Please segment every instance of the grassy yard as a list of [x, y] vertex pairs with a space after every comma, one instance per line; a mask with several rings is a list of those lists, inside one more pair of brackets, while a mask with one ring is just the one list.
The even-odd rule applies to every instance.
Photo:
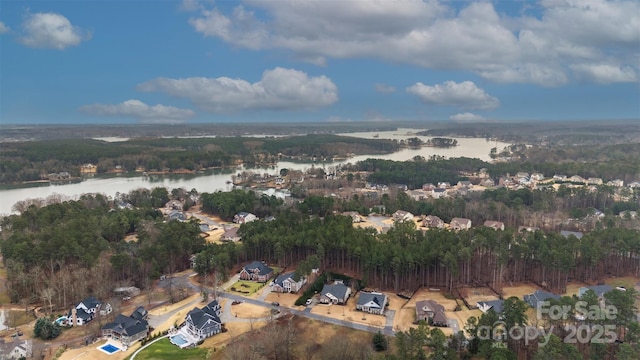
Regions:
[[238, 280], [237, 282], [232, 285], [230, 289], [231, 291], [246, 295], [255, 293], [257, 291], [265, 285], [264, 283], [253, 282], [253, 281]]
[[154, 360], [158, 359], [160, 360], [164, 359], [177, 360], [206, 359], [207, 357], [208, 350], [201, 348], [181, 349], [175, 345], [171, 344], [168, 338], [165, 338], [151, 345], [139, 353], [135, 358], [137, 360]]
[[13, 328], [23, 325], [27, 324], [35, 319], [31, 314], [26, 313], [24, 310], [5, 310], [5, 323], [8, 327]]

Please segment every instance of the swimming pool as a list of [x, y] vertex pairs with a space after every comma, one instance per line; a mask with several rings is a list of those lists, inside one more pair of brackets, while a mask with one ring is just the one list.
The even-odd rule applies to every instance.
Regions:
[[170, 337], [170, 342], [182, 348], [189, 344], [189, 340], [188, 342], [182, 335], [178, 334]]
[[99, 349], [109, 354], [112, 354], [120, 350], [121, 349], [111, 344], [106, 344], [100, 347], [99, 348]]

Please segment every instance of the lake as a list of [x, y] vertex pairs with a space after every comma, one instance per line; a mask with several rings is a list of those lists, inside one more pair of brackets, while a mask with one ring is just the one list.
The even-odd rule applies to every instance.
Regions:
[[[125, 193], [138, 188], [166, 187], [170, 190], [174, 188], [196, 189], [200, 192], [228, 191], [232, 187], [227, 182], [237, 170], [224, 170], [207, 171], [201, 174], [144, 176], [137, 174], [125, 174], [118, 176], [98, 176], [76, 183], [60, 185], [42, 184], [32, 184], [0, 189], [0, 215], [6, 215], [12, 213], [11, 208], [16, 202], [31, 198], [46, 198], [52, 195], [60, 195], [66, 198], [75, 199], [85, 193], [101, 193], [107, 196], [113, 196], [117, 193]], [[344, 161], [325, 163], [297, 163], [281, 161], [275, 167], [267, 169], [246, 169], [262, 173], [278, 174], [281, 169], [307, 170], [313, 166], [329, 169], [338, 165], [374, 158], [398, 161], [404, 161], [412, 159], [416, 156], [422, 156], [428, 158], [433, 155], [448, 157], [469, 157], [489, 161], [489, 152], [492, 147], [497, 147], [499, 151], [510, 144], [477, 138], [455, 138], [458, 142], [459, 146], [451, 148], [444, 148], [424, 147], [416, 149], [402, 149], [394, 153], [383, 155], [359, 155]], [[391, 139], [404, 140], [416, 136], [424, 141], [432, 137], [428, 136], [417, 136], [413, 134], [421, 129], [399, 129], [394, 131], [351, 133], [339, 135], [367, 138]]]

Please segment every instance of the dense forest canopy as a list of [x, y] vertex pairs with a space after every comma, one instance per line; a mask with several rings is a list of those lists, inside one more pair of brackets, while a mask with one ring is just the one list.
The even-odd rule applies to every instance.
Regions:
[[80, 166], [89, 163], [97, 165], [97, 173], [103, 173], [113, 170], [118, 166], [123, 171], [133, 172], [140, 167], [150, 171], [173, 170], [187, 170], [191, 171], [230, 166], [240, 162], [249, 165], [261, 163], [273, 164], [282, 156], [294, 156], [303, 160], [319, 158], [345, 157], [349, 154], [380, 154], [393, 152], [400, 148], [400, 144], [391, 140], [355, 138], [333, 135], [305, 135], [277, 138], [223, 137], [217, 138], [167, 138], [137, 139], [124, 142], [107, 142], [96, 140], [64, 140], [0, 143], [0, 183], [6, 183], [46, 179], [49, 173], [67, 172], [76, 177], [80, 175]]

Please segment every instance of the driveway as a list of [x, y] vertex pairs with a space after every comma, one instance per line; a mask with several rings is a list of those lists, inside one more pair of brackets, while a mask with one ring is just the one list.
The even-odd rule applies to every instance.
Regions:
[[396, 311], [394, 310], [387, 310], [385, 314], [386, 319], [385, 324], [385, 330], [392, 330], [393, 328], [393, 324]]
[[460, 330], [458, 322], [456, 319], [447, 319], [447, 321], [448, 327], [449, 327], [453, 330], [453, 334], [457, 334]]
[[180, 311], [186, 309], [190, 309], [202, 303], [202, 299], [199, 297], [194, 300], [170, 312], [165, 313], [161, 315], [150, 315], [148, 322], [151, 327], [156, 328], [165, 322], [175, 314]]

